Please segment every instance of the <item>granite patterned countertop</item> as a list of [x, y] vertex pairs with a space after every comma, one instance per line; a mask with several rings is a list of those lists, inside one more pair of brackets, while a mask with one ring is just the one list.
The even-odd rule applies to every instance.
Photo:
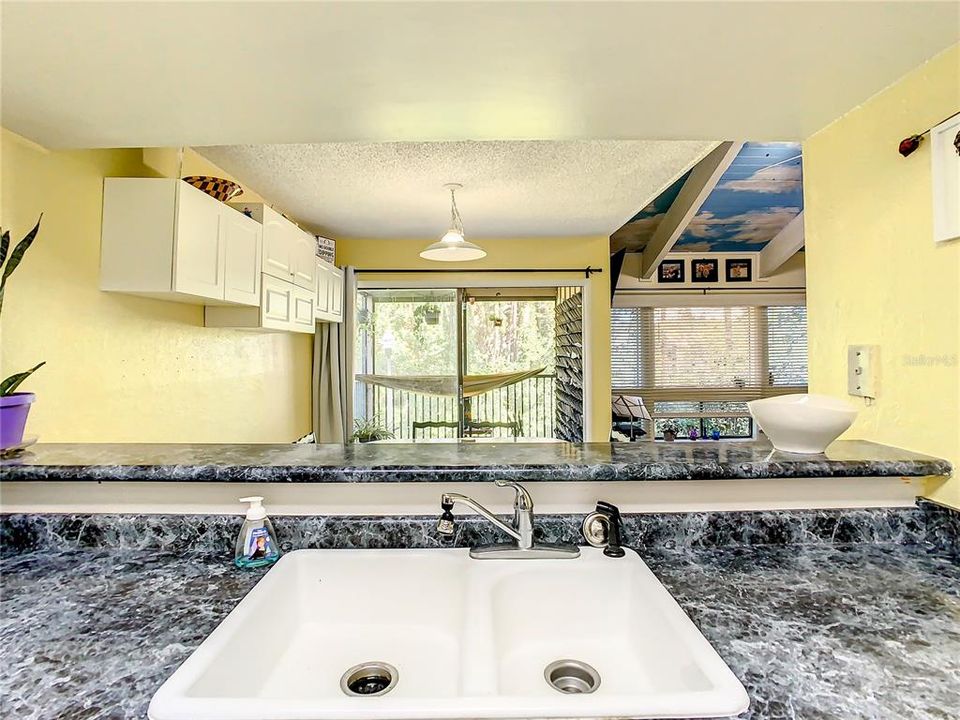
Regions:
[[[747, 688], [752, 704], [741, 720], [944, 720], [960, 716], [960, 514], [925, 503], [913, 509], [661, 514], [626, 517], [626, 533], [649, 565]], [[240, 572], [231, 565], [229, 547], [240, 520], [225, 516], [21, 516], [0, 517], [2, 595], [0, 599], [0, 697], [6, 715], [23, 720], [97, 720], [142, 719], [155, 690], [261, 578], [265, 571]], [[436, 547], [440, 541], [429, 529], [435, 518], [417, 516], [402, 518], [277, 518], [281, 541], [301, 547]], [[580, 522], [577, 516], [547, 516], [539, 527], [544, 540], [571, 540]], [[495, 540], [490, 524], [472, 520], [459, 527], [456, 544]]]
[[948, 461], [865, 441], [836, 441], [821, 455], [805, 455], [776, 452], [766, 440], [742, 442], [602, 443], [585, 444], [505, 442], [477, 443], [400, 443], [340, 445], [289, 444], [282, 445], [154, 444], [39, 444], [15, 459], [0, 462], [0, 479], [7, 481], [64, 481], [295, 482], [487, 482], [501, 477], [529, 481], [626, 481], [905, 476], [947, 475], [952, 471]]
[[[751, 709], [740, 717], [752, 720], [871, 719], [942, 720], [960, 715], [960, 565], [912, 546], [864, 546], [851, 549], [766, 547], [644, 552], [647, 562], [745, 685], [751, 697]], [[4, 560], [0, 626], [4, 660], [0, 667], [0, 689], [8, 716], [26, 720], [105, 720], [145, 718], [147, 705], [158, 687], [255, 584], [263, 572], [238, 573], [224, 556], [134, 550], [82, 551], [33, 552]]]

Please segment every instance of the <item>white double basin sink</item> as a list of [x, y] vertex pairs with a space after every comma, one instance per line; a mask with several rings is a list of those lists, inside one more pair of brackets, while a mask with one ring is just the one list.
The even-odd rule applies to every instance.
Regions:
[[743, 686], [636, 553], [628, 551], [625, 558], [608, 558], [599, 549], [587, 548], [573, 560], [473, 560], [465, 549], [423, 550], [302, 550], [285, 555], [155, 694], [149, 709], [150, 720], [391, 720], [509, 718], [687, 718], [737, 715], [749, 706]]

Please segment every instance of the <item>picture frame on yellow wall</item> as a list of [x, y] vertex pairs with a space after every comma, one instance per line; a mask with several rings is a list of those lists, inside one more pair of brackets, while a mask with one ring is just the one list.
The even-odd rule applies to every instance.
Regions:
[[935, 244], [960, 239], [960, 151], [956, 142], [960, 136], [960, 112], [937, 125], [930, 130], [931, 148], [931, 172], [933, 207], [933, 237]]

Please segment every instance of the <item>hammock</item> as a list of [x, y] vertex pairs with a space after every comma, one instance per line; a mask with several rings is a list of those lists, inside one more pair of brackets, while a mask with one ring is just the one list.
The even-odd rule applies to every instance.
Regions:
[[[457, 392], [457, 378], [453, 376], [401, 376], [366, 374], [357, 374], [356, 379], [365, 383], [424, 394], [442, 396], [455, 396]], [[464, 376], [463, 393], [465, 397], [473, 397], [489, 391], [508, 386], [538, 375], [544, 371], [545, 366], [537, 369], [511, 373]]]

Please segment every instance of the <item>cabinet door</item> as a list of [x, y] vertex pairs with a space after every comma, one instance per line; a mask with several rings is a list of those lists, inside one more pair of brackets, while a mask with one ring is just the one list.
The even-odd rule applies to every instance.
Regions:
[[269, 276], [264, 276], [262, 280], [261, 323], [262, 327], [279, 330], [292, 330], [293, 321], [294, 301], [293, 296], [294, 288], [293, 284], [286, 280], [282, 280]]
[[223, 276], [224, 256], [223, 230], [221, 226], [221, 203], [186, 183], [179, 183], [174, 252], [174, 267], [173, 290], [179, 293], [220, 300], [224, 299], [224, 280]]
[[224, 232], [225, 258], [224, 271], [224, 300], [246, 305], [258, 305], [260, 300], [261, 263], [262, 241], [262, 227], [259, 223], [224, 205], [222, 209], [222, 225]]
[[343, 318], [344, 294], [344, 278], [342, 270], [336, 268], [330, 272], [329, 293], [329, 314], [334, 322], [341, 322]]
[[264, 273], [288, 281], [292, 279], [293, 269], [292, 229], [297, 229], [278, 213], [264, 206], [263, 213], [263, 252], [262, 269]]
[[297, 228], [294, 237], [294, 283], [300, 286], [314, 291], [317, 286], [317, 273], [316, 240], [312, 235]]
[[331, 275], [323, 261], [316, 260], [317, 285], [316, 304], [315, 309], [317, 318], [326, 321], [330, 306], [330, 293], [329, 288]]
[[294, 331], [311, 333], [315, 333], [315, 312], [314, 308], [315, 300], [315, 296], [314, 291], [295, 286], [293, 288], [293, 327]]

